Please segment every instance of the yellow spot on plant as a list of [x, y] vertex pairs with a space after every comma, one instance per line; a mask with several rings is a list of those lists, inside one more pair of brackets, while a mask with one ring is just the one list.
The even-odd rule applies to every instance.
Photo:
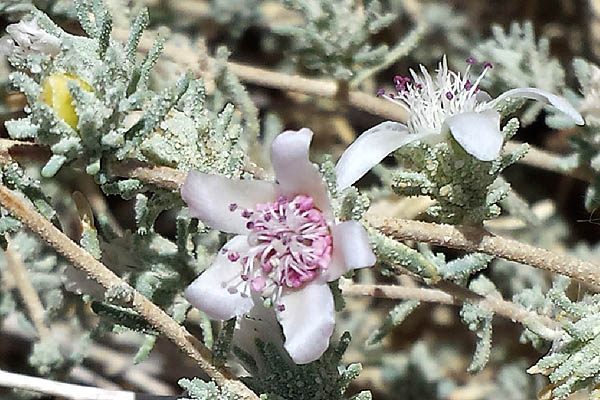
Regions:
[[68, 87], [69, 81], [74, 81], [78, 82], [82, 89], [89, 92], [93, 90], [89, 84], [75, 75], [67, 73], [56, 73], [47, 77], [42, 86], [42, 90], [41, 99], [53, 109], [54, 109], [58, 116], [66, 122], [73, 129], [77, 131], [78, 119], [72, 97]]

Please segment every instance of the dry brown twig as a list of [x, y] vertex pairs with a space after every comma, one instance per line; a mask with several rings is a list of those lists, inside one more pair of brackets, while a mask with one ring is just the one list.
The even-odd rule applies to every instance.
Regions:
[[[600, 286], [600, 267], [590, 263], [573, 258], [556, 254], [546, 250], [494, 235], [480, 228], [463, 226], [459, 227], [401, 219], [386, 218], [373, 216], [368, 218], [368, 222], [385, 233], [399, 240], [412, 240], [435, 244], [442, 246], [486, 253], [498, 257], [527, 264], [542, 269], [567, 276], [595, 286]], [[111, 165], [111, 173], [119, 176], [137, 179], [176, 191], [185, 179], [185, 173], [169, 167], [151, 167], [139, 162], [134, 161]], [[6, 140], [0, 140], [0, 148], [8, 149], [7, 154], [13, 146], [20, 147], [20, 141], [10, 141]]]
[[342, 284], [340, 286], [343, 296], [369, 296], [378, 298], [412, 300], [452, 305], [461, 305], [468, 301], [475, 302], [499, 315], [527, 326], [535, 326], [539, 335], [550, 341], [560, 338], [562, 333], [557, 322], [549, 318], [527, 310], [514, 303], [490, 295], [486, 296], [481, 296], [464, 288], [449, 284], [444, 284], [436, 289], [412, 287], [401, 285]]
[[429, 223], [404, 219], [369, 216], [368, 223], [385, 234], [397, 240], [412, 240], [453, 248], [483, 253], [513, 261], [530, 265], [537, 268], [567, 276], [593, 286], [600, 287], [600, 266], [568, 256], [558, 254], [510, 239], [495, 235], [481, 228], [466, 226], [457, 226]]
[[14, 279], [16, 287], [21, 297], [40, 339], [47, 339], [50, 335], [50, 331], [44, 321], [44, 309], [40, 299], [28, 276], [28, 273], [19, 254], [15, 249], [13, 243], [9, 242], [7, 249], [4, 253], [7, 267]]
[[157, 306], [121, 279], [105, 266], [71, 240], [41, 215], [31, 208], [18, 196], [4, 186], [0, 184], [0, 204], [26, 225], [66, 258], [76, 267], [80, 269], [106, 289], [113, 287], [120, 287], [130, 293], [130, 305], [152, 325], [180, 348], [187, 355], [196, 361], [201, 368], [219, 385], [237, 394], [244, 399], [259, 399], [256, 395], [225, 368], [215, 367], [210, 361], [213, 354], [198, 340]]

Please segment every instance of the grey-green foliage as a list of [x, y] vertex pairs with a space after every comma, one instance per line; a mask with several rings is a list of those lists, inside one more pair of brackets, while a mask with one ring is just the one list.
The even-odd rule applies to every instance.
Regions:
[[[141, 35], [148, 22], [147, 11], [143, 10], [134, 20], [129, 40], [124, 45], [110, 38], [111, 16], [99, 2], [77, 1], [78, 13], [82, 26], [90, 37], [70, 35], [55, 25], [41, 11], [33, 14], [39, 25], [61, 41], [60, 51], [56, 56], [40, 53], [30, 54], [25, 57], [13, 56], [8, 59], [18, 71], [10, 75], [11, 83], [27, 96], [29, 115], [23, 119], [6, 122], [6, 126], [11, 136], [18, 139], [33, 138], [36, 142], [49, 146], [54, 154], [41, 172], [45, 177], [53, 176], [63, 164], [76, 160], [85, 162], [87, 173], [94, 176], [101, 184], [115, 179], [109, 175], [108, 166], [111, 162], [130, 159], [187, 170], [193, 169], [218, 171], [230, 175], [237, 174], [243, 154], [239, 148], [241, 129], [233, 117], [233, 107], [229, 105], [218, 116], [205, 108], [205, 96], [202, 82], [184, 74], [174, 86], [157, 93], [149, 89], [149, 78], [164, 46], [164, 37], [159, 36], [143, 61], [137, 62], [136, 49]], [[48, 90], [48, 78], [56, 75], [67, 78], [67, 91], [55, 86], [53, 91], [69, 96], [73, 103], [77, 124], [70, 124], [59, 116], [57, 105], [51, 106], [43, 101], [42, 88]], [[90, 13], [94, 14], [94, 23], [90, 19]], [[230, 76], [223, 84], [233, 81]]]
[[261, 23], [263, 17], [260, 8], [263, 0], [253, 0], [240, 2], [236, 0], [210, 0], [210, 12], [216, 22], [229, 28], [227, 32], [234, 40], [238, 39], [245, 31], [248, 27]]
[[400, 325], [406, 318], [412, 312], [420, 305], [420, 301], [411, 300], [407, 300], [395, 306], [387, 315], [381, 327], [372, 332], [372, 333], [367, 340], [366, 345], [374, 345], [378, 343], [396, 326]]
[[491, 393], [485, 398], [488, 400], [504, 400], [508, 399], [515, 400], [528, 400], [536, 398], [538, 392], [542, 389], [544, 382], [543, 378], [538, 376], [532, 376], [526, 372], [527, 367], [525, 361], [521, 361], [508, 364], [501, 367], [496, 375], [495, 383], [495, 387]]
[[[157, 93], [150, 89], [150, 75], [164, 45], [164, 38], [159, 37], [145, 58], [139, 63], [136, 54], [139, 39], [149, 21], [145, 9], [134, 19], [128, 41], [123, 45], [110, 37], [111, 17], [100, 1], [79, 1], [76, 6], [81, 24], [89, 37], [74, 36], [66, 33], [37, 10], [31, 16], [44, 31], [60, 40], [60, 51], [56, 56], [40, 53], [12, 56], [9, 61], [19, 70], [11, 75], [12, 82], [25, 93], [29, 103], [27, 118], [5, 123], [10, 133], [16, 139], [32, 138], [38, 143], [49, 146], [54, 155], [42, 170], [42, 176], [53, 176], [66, 162], [83, 162], [86, 173], [93, 175], [106, 194], [116, 194], [134, 201], [136, 231], [119, 234], [108, 225], [102, 215], [96, 215], [97, 230], [92, 217], [83, 227], [80, 244], [141, 293], [163, 308], [179, 322], [183, 322], [189, 304], [180, 298], [180, 294], [188, 283], [207, 266], [213, 250], [222, 244], [222, 237], [208, 234], [198, 222], [191, 222], [177, 191], [162, 189], [135, 179], [121, 179], [111, 173], [110, 164], [117, 162], [141, 161], [153, 165], [169, 166], [185, 172], [194, 169], [237, 178], [241, 175], [244, 151], [249, 139], [258, 136], [257, 112], [240, 82], [225, 66], [226, 55], [220, 55], [216, 94], [220, 97], [207, 100], [202, 82], [185, 73], [174, 86]], [[101, 318], [96, 334], [111, 330], [122, 331], [124, 327], [147, 334], [136, 356], [136, 361], [145, 358], [154, 345], [156, 331], [131, 309], [128, 295], [120, 287], [108, 288], [103, 299], [101, 290], [71, 268], [66, 269], [70, 289], [95, 300], [93, 309]], [[55, 212], [47, 203], [38, 185], [10, 163], [2, 169], [3, 183], [23, 193], [45, 217], [52, 218]], [[73, 105], [78, 125], [70, 125], [57, 114], [58, 110], [43, 102], [40, 96], [48, 76], [67, 76], [67, 88], [61, 91]], [[186, 219], [180, 219], [175, 243], [154, 231], [155, 222], [161, 212], [174, 208]], [[5, 233], [17, 229], [20, 225], [3, 213], [0, 224]], [[231, 98], [240, 105], [241, 115], [226, 100]], [[11, 305], [10, 297], [3, 296], [6, 305]]]
[[570, 146], [574, 152], [567, 167], [572, 168], [580, 167], [591, 172], [591, 182], [587, 189], [584, 203], [587, 210], [591, 212], [596, 210], [600, 205], [600, 69], [597, 65], [580, 58], [573, 60], [573, 67], [579, 83], [583, 97], [580, 101], [580, 110], [586, 120], [586, 125], [578, 129], [576, 134], [570, 138]]
[[[256, 338], [256, 345], [262, 367], [258, 370], [256, 361], [243, 350], [238, 348], [234, 348], [236, 354], [242, 361], [252, 376], [246, 379], [246, 383], [257, 393], [262, 393], [265, 399], [278, 400], [343, 400], [345, 392], [352, 380], [358, 376], [363, 366], [357, 363], [343, 367], [339, 367], [342, 357], [350, 342], [350, 335], [346, 331], [338, 343], [331, 346], [319, 360], [307, 364], [295, 365], [286, 354], [281, 355], [284, 350], [269, 342], [264, 342], [260, 339]], [[366, 394], [362, 394], [360, 398], [368, 398]]]
[[392, 398], [407, 400], [414, 400], [447, 398], [449, 394], [457, 385], [446, 373], [448, 362], [452, 359], [447, 356], [456, 352], [443, 343], [438, 343], [437, 347], [430, 347], [423, 341], [417, 341], [406, 354], [395, 355], [391, 354], [384, 356], [382, 363], [382, 373], [386, 389], [391, 393]]
[[[47, 326], [62, 322], [68, 322], [73, 330], [73, 334], [80, 335], [80, 339], [69, 351], [62, 349], [56, 341], [51, 338], [47, 338], [35, 343], [28, 358], [29, 364], [33, 367], [42, 375], [56, 377], [63, 373], [70, 367], [79, 362], [85, 353], [89, 343], [86, 334], [82, 332], [77, 317], [81, 307], [73, 304], [71, 294], [65, 291], [60, 274], [66, 263], [36, 237], [23, 231], [8, 235], [12, 250], [22, 261], [28, 278], [41, 301], [44, 312], [42, 316], [43, 323]], [[0, 315], [2, 319], [10, 314], [16, 314], [19, 321], [22, 332], [33, 337], [40, 335], [28, 320], [28, 312], [23, 313], [23, 305], [15, 287], [0, 291]], [[3, 281], [8, 279], [7, 260], [4, 253], [0, 253], [0, 277]], [[65, 318], [69, 309], [78, 312]]]
[[380, 2], [376, 0], [367, 1], [363, 6], [351, 0], [319, 0], [315, 1], [299, 0], [286, 0], [285, 5], [300, 12], [305, 20], [301, 26], [279, 26], [274, 28], [277, 33], [291, 37], [293, 42], [292, 55], [308, 69], [317, 70], [337, 80], [349, 80], [362, 68], [368, 67], [381, 63], [387, 51], [387, 46], [381, 45], [374, 47], [371, 43], [371, 36], [387, 26], [395, 19], [395, 15], [390, 13], [384, 13]]
[[186, 390], [188, 396], [195, 400], [235, 400], [239, 397], [234, 393], [232, 393], [223, 388], [218, 387], [213, 381], [207, 382], [198, 378], [188, 379], [184, 378], [179, 380], [178, 384]]
[[[513, 22], [507, 32], [499, 25], [492, 25], [492, 37], [485, 40], [471, 50], [472, 55], [481, 61], [489, 61], [493, 63], [493, 70], [489, 71], [481, 85], [494, 93], [499, 93], [515, 87], [535, 87], [553, 93], [562, 93], [565, 86], [565, 72], [558, 60], [550, 55], [550, 49], [549, 40], [545, 38], [536, 39], [532, 22], [525, 22], [521, 23]], [[519, 119], [523, 125], [528, 125], [533, 122], [544, 108], [544, 104], [536, 102], [528, 104]]]
[[587, 389], [591, 390], [600, 383], [600, 320], [599, 314], [600, 308], [600, 298], [597, 294], [593, 295], [585, 295], [581, 301], [575, 302], [568, 297], [566, 292], [569, 285], [569, 280], [565, 278], [558, 278], [546, 296], [562, 315], [560, 322], [565, 334], [553, 344], [551, 351], [536, 364], [529, 372], [546, 374], [554, 386], [551, 390], [553, 398], [558, 399], [566, 398], [575, 391], [582, 389]]
[[[388, 238], [380, 234], [376, 237], [376, 251], [380, 259], [386, 260], [391, 258], [395, 248], [395, 252], [399, 250], [405, 260], [413, 260], [406, 264], [406, 268], [418, 274], [426, 280], [432, 280], [423, 272], [430, 268], [435, 268], [436, 272], [434, 276], [438, 278], [434, 282], [441, 278], [452, 281], [465, 286], [469, 278], [474, 274], [486, 268], [492, 257], [484, 254], [474, 253], [447, 262], [444, 253], [433, 253], [427, 245], [420, 245], [418, 252]], [[373, 331], [365, 343], [369, 346], [377, 344], [397, 326], [401, 324], [406, 318], [411, 313], [420, 305], [420, 301], [406, 300], [393, 307], [389, 312], [380, 327]], [[414, 268], [419, 264], [421, 268]]]
[[[492, 162], [481, 161], [469, 155], [455, 141], [451, 140], [432, 145], [426, 143], [410, 144], [401, 148], [395, 154], [401, 168], [394, 174], [392, 188], [399, 195], [407, 196], [426, 195], [437, 201], [435, 205], [431, 206], [427, 211], [435, 220], [446, 223], [476, 225], [499, 215], [501, 211], [498, 203], [507, 196], [510, 186], [498, 177], [503, 170], [524, 156], [527, 150], [526, 144], [511, 153], [506, 152]], [[517, 119], [512, 119], [504, 125], [503, 133], [506, 141], [514, 135], [519, 125]]]

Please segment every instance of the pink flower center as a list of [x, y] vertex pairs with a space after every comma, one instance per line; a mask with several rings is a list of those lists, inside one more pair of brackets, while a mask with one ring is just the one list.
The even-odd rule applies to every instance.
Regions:
[[[241, 278], [249, 283], [251, 290], [270, 296], [274, 294], [274, 300], [278, 299], [283, 288], [298, 288], [316, 278], [322, 270], [326, 269], [331, 261], [332, 249], [332, 237], [328, 226], [321, 211], [315, 207], [312, 197], [297, 194], [292, 200], [282, 195], [274, 202], [257, 204], [253, 209], [242, 210], [241, 215], [248, 220], [246, 226], [249, 230], [248, 241], [250, 248], [249, 253], [240, 257], [236, 252], [228, 252], [228, 259], [233, 262], [241, 262], [242, 266]], [[230, 210], [234, 213], [238, 208], [232, 203]]]

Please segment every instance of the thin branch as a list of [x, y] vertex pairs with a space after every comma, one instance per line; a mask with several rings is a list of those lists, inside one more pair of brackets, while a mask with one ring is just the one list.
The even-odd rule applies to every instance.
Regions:
[[[520, 163], [560, 174], [569, 175], [573, 177], [590, 183], [594, 178], [593, 172], [582, 168], [578, 168], [570, 170], [566, 170], [560, 166], [563, 159], [563, 157], [548, 151], [529, 145], [529, 150], [525, 156], [517, 162]], [[504, 148], [508, 153], [515, 150], [523, 144], [515, 141], [508, 141]]]
[[343, 296], [370, 296], [378, 298], [412, 300], [452, 305], [461, 305], [468, 301], [475, 302], [499, 315], [527, 326], [535, 326], [538, 334], [551, 341], [562, 337], [562, 331], [557, 322], [547, 317], [525, 309], [518, 305], [498, 297], [489, 296], [481, 296], [465, 288], [445, 282], [438, 289], [434, 289], [396, 285], [340, 284]]
[[[90, 343], [85, 359], [89, 360], [101, 370], [102, 375], [90, 370], [82, 365], [75, 366], [70, 373], [70, 377], [89, 386], [95, 386], [116, 391], [121, 388], [105, 378], [117, 376], [125, 381], [129, 387], [134, 387], [149, 393], [165, 395], [174, 394], [173, 388], [153, 375], [153, 368], [151, 363], [143, 363], [131, 366], [132, 355], [124, 354], [110, 347], [96, 343]], [[34, 339], [34, 335], [22, 330], [15, 318], [5, 318], [1, 327], [0, 335], [5, 335], [6, 339], [10, 341], [12, 337], [28, 340]], [[59, 334], [52, 334], [52, 339], [57, 341], [58, 345], [68, 353], [74, 350], [74, 344], [69, 335], [63, 335], [59, 333], [70, 327], [64, 323], [58, 322], [51, 327]], [[193, 368], [190, 368], [190, 373], [193, 373]]]
[[132, 160], [116, 164], [111, 164], [110, 169], [110, 173], [113, 175], [129, 178], [139, 179], [145, 182], [169, 189], [175, 190], [179, 188], [183, 183], [187, 174], [186, 172], [167, 167], [153, 166]]
[[119, 287], [123, 288], [132, 294], [130, 305], [152, 325], [179, 347], [183, 352], [196, 361], [203, 370], [220, 386], [224, 387], [246, 399], [257, 399], [256, 395], [242, 383], [234, 378], [232, 374], [226, 369], [216, 367], [210, 363], [212, 353], [198, 340], [157, 306], [122, 280], [99, 261], [71, 240], [46, 219], [30, 207], [20, 198], [4, 186], [0, 184], [0, 204], [8, 210], [59, 252], [75, 266], [85, 272], [93, 279], [107, 289], [113, 287]]
[[392, 48], [388, 50], [384, 59], [381, 63], [373, 67], [367, 68], [359, 72], [356, 77], [351, 80], [350, 85], [353, 88], [358, 87], [364, 80], [396, 63], [399, 59], [406, 56], [410, 52], [411, 52], [420, 40], [426, 34], [429, 29], [429, 24], [422, 22], [417, 22], [417, 24], [406, 36]]
[[[591, 263], [561, 255], [555, 254], [547, 250], [524, 244], [517, 241], [503, 238], [492, 234], [486, 230], [474, 227], [443, 225], [400, 219], [390, 219], [374, 216], [369, 218], [369, 222], [383, 232], [399, 240], [413, 240], [435, 244], [448, 247], [480, 252], [526, 264], [576, 279], [588, 284], [600, 287], [600, 267]], [[132, 161], [118, 164], [111, 167], [111, 173], [118, 176], [135, 178], [167, 188], [175, 190], [185, 181], [185, 172], [166, 167], [150, 167], [142, 163]]]
[[126, 391], [109, 390], [54, 381], [46, 379], [13, 373], [11, 373], [0, 370], [0, 386], [5, 387], [32, 391], [49, 395], [58, 396], [70, 400], [174, 400], [178, 398], [174, 396], [158, 396], [142, 394]]
[[[266, 69], [233, 62], [227, 62], [229, 69], [243, 82], [265, 87], [302, 93], [319, 97], [335, 98], [338, 91], [338, 85], [334, 80], [305, 78], [299, 75], [292, 75]], [[360, 91], [350, 91], [348, 97], [348, 103], [352, 106], [373, 114], [398, 121], [405, 121], [408, 115], [405, 110], [388, 101]], [[181, 47], [172, 43], [167, 43], [164, 48], [163, 55], [200, 74], [198, 50], [192, 46]], [[153, 43], [153, 38], [143, 37], [139, 44], [139, 50], [145, 52], [149, 51]], [[115, 30], [115, 37], [121, 40], [127, 40], [129, 32], [122, 30]], [[214, 59], [206, 56], [208, 64], [214, 63]]]
[[568, 256], [558, 254], [513, 240], [497, 236], [481, 228], [467, 226], [438, 224], [394, 218], [372, 216], [367, 219], [371, 225], [383, 233], [398, 240], [414, 240], [420, 242], [430, 243], [446, 247], [483, 253], [513, 261], [530, 265], [534, 267], [567, 276], [593, 286], [600, 287], [600, 266]]
[[13, 276], [18, 291], [27, 309], [31, 319], [40, 339], [47, 339], [50, 335], [50, 331], [44, 321], [44, 308], [38, 295], [30, 280], [25, 266], [20, 256], [15, 250], [12, 242], [9, 242], [7, 249], [4, 253], [7, 267], [10, 272]]

